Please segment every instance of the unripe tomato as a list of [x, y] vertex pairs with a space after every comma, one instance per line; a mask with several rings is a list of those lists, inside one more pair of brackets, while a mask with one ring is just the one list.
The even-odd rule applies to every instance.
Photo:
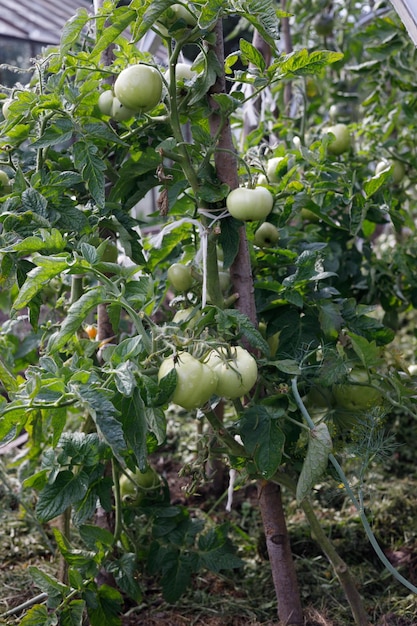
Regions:
[[171, 284], [175, 291], [186, 291], [192, 287], [193, 281], [190, 267], [179, 263], [175, 263], [171, 265], [167, 272], [167, 276], [168, 280]]
[[204, 406], [215, 392], [217, 385], [217, 374], [209, 367], [195, 358], [190, 354], [186, 352], [180, 352], [175, 356], [170, 356], [163, 361], [159, 369], [158, 376], [160, 382], [171, 370], [175, 368], [177, 376], [177, 383], [171, 400], [176, 404], [188, 410], [190, 410]]
[[124, 68], [115, 81], [114, 88], [115, 95], [124, 106], [136, 112], [145, 112], [154, 108], [161, 100], [163, 82], [161, 76], [158, 70], [150, 66], [142, 64], [137, 64]]
[[241, 187], [232, 190], [227, 197], [226, 202], [227, 208], [232, 216], [239, 220], [246, 221], [262, 220], [266, 218], [272, 210], [274, 202], [274, 197], [266, 187], [258, 186], [252, 189]]
[[126, 474], [122, 474], [119, 480], [120, 494], [123, 501], [138, 505], [142, 501], [145, 496], [147, 491], [151, 491], [160, 486], [160, 478], [153, 468], [149, 467], [146, 471], [142, 473], [138, 468], [134, 473], [126, 469]]
[[265, 248], [272, 247], [278, 243], [279, 239], [279, 231], [274, 225], [269, 222], [265, 222], [256, 230], [254, 237], [254, 242], [258, 247]]
[[0, 170], [0, 195], [8, 194], [11, 190], [10, 180], [8, 175], [7, 174], [4, 170]]
[[284, 157], [274, 157], [269, 159], [266, 166], [266, 171], [267, 177], [270, 183], [275, 183], [279, 182], [280, 178], [277, 172], [278, 167], [279, 169], [280, 164], [284, 159]]
[[402, 162], [396, 160], [390, 161], [385, 160], [381, 160], [381, 161], [377, 163], [375, 170], [375, 176], [383, 172], [392, 167], [391, 176], [394, 183], [396, 184], [400, 183], [403, 179], [405, 175], [405, 168]]
[[119, 121], [126, 121], [130, 119], [135, 116], [135, 111], [132, 110], [123, 105], [117, 97], [113, 98], [111, 114], [114, 120]]
[[[175, 68], [176, 78], [177, 83], [187, 81], [185, 80], [190, 80], [198, 74], [193, 70], [192, 70], [190, 65], [183, 63], [177, 63]], [[170, 79], [170, 73], [168, 69], [164, 76], [169, 85]]]
[[9, 116], [9, 109], [12, 102], [12, 99], [9, 98], [4, 101], [2, 107], [2, 112], [4, 119], [6, 119], [7, 120]]
[[182, 324], [187, 322], [187, 328], [193, 329], [201, 317], [201, 313], [198, 309], [196, 312], [193, 308], [189, 307], [184, 309], [178, 310], [175, 314], [172, 321], [177, 324]]
[[113, 92], [110, 90], [106, 90], [101, 93], [98, 100], [98, 106], [101, 113], [108, 116], [112, 115], [113, 104], [114, 96]]
[[349, 129], [345, 124], [339, 123], [328, 128], [326, 132], [331, 133], [335, 136], [330, 141], [327, 147], [327, 150], [329, 154], [338, 156], [345, 152], [349, 151], [351, 144], [351, 137]]
[[314, 25], [317, 34], [324, 36], [328, 36], [333, 33], [334, 23], [334, 19], [331, 15], [327, 14], [321, 14], [316, 21]]
[[369, 378], [366, 370], [359, 368], [354, 368], [349, 374], [347, 383], [334, 384], [332, 388], [333, 397], [337, 406], [338, 407], [347, 411], [354, 411], [370, 409], [374, 406], [380, 406], [383, 401], [382, 393], [377, 389], [369, 385]]
[[230, 399], [235, 399], [243, 396], [249, 392], [257, 381], [258, 371], [256, 360], [248, 351], [241, 347], [230, 347], [230, 352], [225, 348], [219, 348], [219, 350], [212, 350], [204, 361], [216, 374], [218, 381], [215, 392], [218, 396]]

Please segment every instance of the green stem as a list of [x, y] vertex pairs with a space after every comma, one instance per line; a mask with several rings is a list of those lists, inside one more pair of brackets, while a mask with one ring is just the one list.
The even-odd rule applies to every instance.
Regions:
[[115, 541], [118, 541], [122, 530], [122, 506], [120, 489], [119, 476], [119, 468], [115, 459], [112, 457], [112, 474], [114, 490], [115, 506], [115, 520], [114, 535]]
[[210, 409], [211, 410], [204, 411], [206, 417], [219, 439], [227, 446], [228, 450], [232, 455], [241, 457], [248, 458], [249, 456], [244, 447], [230, 434], [214, 411]]

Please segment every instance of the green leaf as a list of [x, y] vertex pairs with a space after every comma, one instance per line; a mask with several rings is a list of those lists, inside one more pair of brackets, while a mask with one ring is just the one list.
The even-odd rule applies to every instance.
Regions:
[[86, 9], [78, 9], [77, 14], [64, 25], [61, 35], [61, 54], [64, 55], [79, 38], [85, 26], [89, 22], [90, 18]]
[[136, 20], [134, 27], [133, 36], [132, 38], [134, 43], [140, 40], [151, 27], [155, 25], [159, 18], [166, 9], [170, 8], [173, 4], [171, 0], [151, 0], [146, 0], [146, 2], [142, 3], [143, 7], [141, 12], [136, 16], [141, 19]]
[[104, 171], [106, 167], [104, 160], [97, 154], [98, 148], [95, 144], [79, 140], [73, 145], [74, 162], [94, 200], [99, 207], [103, 207], [105, 202], [105, 182]]
[[51, 336], [48, 343], [48, 349], [51, 354], [63, 348], [72, 338], [93, 308], [106, 301], [106, 291], [104, 287], [100, 285], [87, 291], [76, 301], [72, 304], [64, 321], [59, 331]]
[[285, 440], [285, 436], [279, 425], [278, 418], [282, 416], [282, 412], [271, 412], [262, 406], [256, 405], [244, 411], [242, 416], [238, 423], [239, 433], [242, 439], [244, 446], [248, 453], [252, 455], [257, 469], [262, 476], [266, 479], [271, 478], [277, 470], [281, 462]]
[[13, 304], [13, 309], [17, 311], [27, 306], [32, 299], [40, 292], [45, 285], [49, 283], [51, 279], [68, 269], [68, 257], [35, 257], [32, 262], [41, 265], [30, 270], [25, 281], [20, 290]]
[[79, 385], [78, 391], [81, 401], [90, 414], [97, 427], [99, 433], [112, 450], [114, 455], [123, 463], [122, 456], [127, 449], [121, 422], [117, 418], [119, 413], [114, 405], [107, 396], [107, 390], [87, 384]]
[[240, 39], [239, 43], [240, 49], [242, 53], [242, 60], [244, 60], [248, 63], [250, 63], [262, 71], [264, 71], [266, 64], [264, 57], [258, 49], [245, 39]]
[[276, 6], [275, 2], [272, 0], [248, 0], [243, 3], [244, 11], [244, 16], [259, 32], [264, 39], [274, 47], [276, 46], [276, 42], [280, 39], [279, 24], [277, 19]]
[[62, 598], [68, 594], [69, 589], [67, 585], [65, 585], [56, 579], [52, 577], [38, 568], [39, 567], [31, 566], [29, 568], [29, 572], [36, 586], [40, 588], [42, 592], [48, 593], [48, 596], [58, 596]]
[[205, 567], [210, 570], [217, 573], [223, 569], [233, 569], [243, 567], [243, 561], [235, 555], [235, 550], [230, 540], [227, 535], [228, 527], [227, 523], [222, 525], [212, 528], [206, 533], [199, 537], [198, 545], [200, 561], [201, 566]]
[[69, 470], [65, 470], [58, 473], [53, 484], [47, 484], [40, 494], [36, 509], [37, 515], [42, 523], [49, 521], [62, 513], [70, 506], [83, 498], [87, 490], [89, 481], [87, 474], [81, 471], [75, 475]]
[[307, 452], [297, 484], [296, 493], [296, 498], [299, 503], [308, 496], [314, 486], [320, 479], [327, 468], [329, 455], [332, 451], [332, 442], [327, 425], [323, 421], [314, 428], [310, 430]]
[[26, 211], [32, 212], [44, 218], [48, 218], [47, 205], [48, 204], [46, 198], [39, 193], [36, 189], [32, 188], [27, 188], [22, 194], [22, 208]]
[[60, 626], [82, 626], [83, 622], [83, 617], [85, 606], [84, 600], [78, 599], [73, 599], [68, 605], [64, 606], [60, 614]]
[[125, 7], [121, 7], [112, 12], [111, 17], [112, 22], [110, 26], [106, 27], [100, 35], [94, 48], [91, 53], [91, 56], [96, 56], [100, 54], [110, 46], [110, 45], [115, 43], [115, 41], [119, 35], [135, 22], [136, 12], [129, 8]]
[[109, 530], [93, 525], [84, 524], [79, 527], [80, 538], [90, 550], [98, 550], [102, 548], [109, 549], [114, 545], [114, 535]]
[[91, 551], [76, 549], [73, 548], [65, 536], [55, 527], [53, 530], [55, 540], [59, 550], [67, 563], [76, 568], [84, 569], [84, 574], [87, 575], [94, 576], [97, 572], [97, 565], [95, 561], [96, 555], [96, 551]]
[[240, 238], [239, 230], [242, 226], [242, 223], [231, 217], [222, 220], [222, 225], [221, 232], [218, 239], [219, 245], [222, 247], [224, 255], [223, 266], [225, 270], [229, 269], [238, 254]]
[[56, 623], [53, 616], [50, 615], [46, 606], [37, 604], [32, 607], [25, 615], [20, 622], [20, 626], [52, 626]]
[[269, 354], [269, 346], [267, 342], [258, 330], [252, 323], [250, 319], [243, 313], [235, 309], [226, 309], [218, 312], [218, 318], [227, 317], [230, 319], [237, 328], [238, 332], [245, 336], [246, 338], [254, 348], [261, 350], [264, 354]]
[[139, 390], [136, 386], [130, 398], [123, 397], [120, 407], [121, 417], [123, 424], [123, 431], [128, 445], [135, 456], [138, 467], [141, 471], [145, 471], [147, 467], [147, 446], [146, 442], [147, 434], [147, 425], [145, 415], [145, 406]]
[[121, 595], [116, 589], [104, 584], [99, 587], [94, 595], [94, 603], [87, 601], [87, 611], [91, 626], [121, 626], [121, 619], [119, 615], [121, 612], [123, 603], [123, 599]]
[[392, 166], [385, 170], [376, 176], [374, 176], [363, 183], [363, 187], [366, 197], [369, 198], [373, 195], [391, 178], [392, 174]]
[[39, 234], [37, 235], [30, 236], [19, 242], [13, 245], [13, 250], [22, 254], [23, 255], [28, 255], [33, 253], [42, 251], [51, 253], [55, 253], [63, 251], [66, 245], [66, 243], [63, 238], [60, 231], [55, 228], [50, 229], [52, 230], [40, 229]]
[[301, 75], [318, 74], [328, 65], [341, 60], [345, 56], [341, 53], [323, 50], [318, 50], [310, 52], [306, 49], [302, 49], [293, 52], [280, 58], [277, 62], [270, 67], [271, 72], [276, 71], [283, 76], [290, 75]]
[[[166, 556], [166, 560], [164, 564], [164, 572], [161, 578], [162, 591], [164, 599], [168, 602], [175, 603], [190, 585], [194, 569], [192, 555], [188, 554], [183, 554], [178, 550], [171, 550]], [[196, 554], [194, 560], [197, 560]]]
[[11, 394], [17, 391], [18, 386], [15, 375], [12, 373], [0, 357], [0, 381], [7, 392]]
[[138, 604], [142, 599], [142, 594], [141, 589], [137, 581], [138, 573], [136, 553], [124, 553], [121, 557], [107, 566], [108, 571], [112, 573], [119, 589], [125, 593]]
[[365, 337], [349, 332], [348, 334], [354, 351], [359, 358], [366, 369], [379, 365], [381, 360], [381, 348], [377, 345], [375, 341], [368, 341]]

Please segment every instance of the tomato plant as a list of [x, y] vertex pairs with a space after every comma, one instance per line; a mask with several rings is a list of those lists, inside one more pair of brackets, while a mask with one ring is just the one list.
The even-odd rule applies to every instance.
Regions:
[[[101, 602], [118, 615], [124, 597], [140, 604], [140, 573], [146, 569], [159, 579], [166, 600], [175, 603], [201, 565], [223, 570], [241, 566], [228, 541], [226, 524], [204, 534], [197, 515], [171, 505], [167, 486], [158, 490], [158, 506], [142, 511], [147, 520], [138, 546], [130, 538], [136, 513], [124, 503], [117, 478], [129, 467], [133, 477], [146, 475], [150, 454], [166, 454], [168, 416], [181, 432], [185, 415], [171, 410], [174, 402], [198, 418], [199, 445], [194, 463], [203, 467], [218, 448], [227, 466], [240, 474], [241, 480], [257, 481], [281, 622], [303, 624], [303, 617], [294, 581], [289, 545], [277, 566], [275, 536], [288, 540], [286, 529], [270, 511], [283, 511], [279, 488], [287, 489], [312, 524], [313, 533], [339, 573], [357, 623], [368, 623], [347, 566], [334, 556], [314, 517], [315, 484], [334, 480], [328, 468], [336, 451], [342, 463], [353, 441], [362, 478], [370, 455], [358, 446], [366, 440], [375, 451], [383, 440], [382, 422], [392, 420], [391, 405], [415, 415], [402, 366], [388, 350], [404, 316], [416, 306], [415, 234], [415, 78], [412, 47], [392, 14], [358, 30], [354, 26], [360, 7], [344, 8], [346, 19], [332, 20], [332, 33], [312, 29], [311, 3], [301, 1], [290, 24], [293, 48], [276, 47], [284, 15], [269, 3], [190, 3], [186, 5], [147, 0], [128, 4], [105, 2], [94, 17], [81, 10], [64, 30], [60, 46], [37, 64], [31, 81], [5, 90], [4, 121], [0, 124], [2, 180], [0, 250], [1, 305], [8, 319], [1, 331], [0, 441], [7, 442], [25, 429], [28, 434], [27, 454], [18, 472], [43, 524], [61, 515], [67, 528], [70, 513], [89, 554], [83, 556], [58, 529], [55, 534], [58, 550], [71, 566], [69, 580], [45, 584], [59, 615], [46, 614], [44, 620], [78, 622], [81, 604], [93, 626], [102, 626]], [[255, 38], [230, 36], [231, 51], [224, 55], [222, 28], [237, 19]], [[342, 436], [343, 422], [333, 418], [343, 405], [356, 417], [349, 422], [350, 439]], [[384, 156], [388, 163], [403, 163], [408, 174], [398, 186], [393, 164], [388, 170], [375, 165]], [[315, 389], [325, 389], [325, 402], [313, 416], [306, 409]], [[24, 354], [17, 329], [23, 314], [32, 349]], [[108, 527], [98, 529], [94, 521], [97, 502], [106, 513]], [[120, 591], [96, 583], [102, 573], [111, 574]], [[80, 329], [97, 328], [98, 341], [90, 341]], [[366, 381], [352, 378], [358, 367], [366, 373]], [[149, 41], [160, 43], [157, 54], [146, 49]], [[322, 44], [332, 36], [330, 50]]]

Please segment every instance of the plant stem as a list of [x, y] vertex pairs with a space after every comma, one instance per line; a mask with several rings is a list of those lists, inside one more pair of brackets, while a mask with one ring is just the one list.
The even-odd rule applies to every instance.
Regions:
[[274, 482], [262, 480], [258, 484], [258, 496], [265, 534], [268, 553], [270, 560], [275, 590], [278, 601], [278, 614], [281, 623], [290, 626], [303, 626], [304, 620], [297, 580], [285, 518], [282, 502], [280, 486]]

